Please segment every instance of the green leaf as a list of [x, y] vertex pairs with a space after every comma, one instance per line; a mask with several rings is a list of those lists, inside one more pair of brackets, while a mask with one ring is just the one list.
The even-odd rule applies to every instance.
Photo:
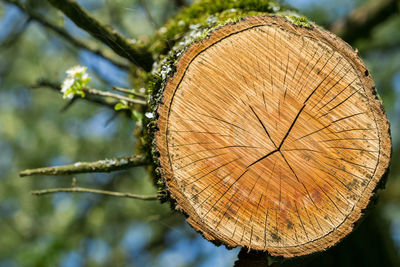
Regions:
[[124, 103], [117, 103], [114, 107], [114, 108], [116, 111], [126, 109], [130, 109], [129, 105], [128, 105]]

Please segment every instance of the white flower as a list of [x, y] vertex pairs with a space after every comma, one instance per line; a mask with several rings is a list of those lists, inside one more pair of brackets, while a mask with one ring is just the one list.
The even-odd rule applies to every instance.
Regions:
[[86, 85], [90, 80], [91, 79], [87, 73], [86, 72], [87, 68], [79, 65], [77, 65], [70, 68], [66, 71], [67, 76], [63, 82], [61, 86], [61, 93], [63, 93], [63, 98], [65, 99], [66, 98], [71, 99], [77, 94], [83, 97], [85, 96], [84, 89]]
[[64, 94], [63, 97], [65, 99], [72, 99], [73, 98], [75, 94], [71, 92], [70, 93]]
[[62, 84], [61, 91], [63, 93], [63, 97], [64, 99], [69, 98], [67, 99], [72, 99], [74, 95], [70, 90], [73, 85], [75, 81], [73, 78], [67, 77]]
[[84, 73], [86, 71], [86, 67], [80, 66], [81, 65], [78, 65], [74, 66], [68, 69], [66, 72], [68, 76], [76, 76], [78, 74]]
[[62, 93], [66, 93], [72, 86], [73, 85], [75, 80], [72, 78], [69, 77], [65, 79], [62, 84], [61, 91]]

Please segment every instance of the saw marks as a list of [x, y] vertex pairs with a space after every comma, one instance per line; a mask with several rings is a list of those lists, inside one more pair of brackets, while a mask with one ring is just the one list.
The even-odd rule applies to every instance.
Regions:
[[189, 222], [208, 237], [232, 246], [240, 245], [259, 250], [267, 250], [273, 254], [287, 256], [305, 254], [323, 249], [333, 244], [348, 233], [366, 205], [372, 192], [387, 166], [389, 158], [390, 144], [386, 119], [373, 93], [373, 84], [361, 62], [345, 43], [316, 28], [312, 30], [296, 27], [280, 17], [251, 17], [241, 23], [226, 26], [212, 34], [210, 38], [193, 46], [179, 61], [177, 73], [168, 83], [164, 92], [164, 103], [159, 109], [160, 116], [157, 143], [166, 182], [179, 207], [189, 215]]

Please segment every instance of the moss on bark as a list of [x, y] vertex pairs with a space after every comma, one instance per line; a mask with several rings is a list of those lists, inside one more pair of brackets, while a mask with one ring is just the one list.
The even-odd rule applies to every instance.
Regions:
[[213, 0], [201, 0], [184, 9], [171, 20], [166, 23], [151, 39], [152, 45], [150, 50], [157, 58], [151, 73], [136, 74], [147, 81], [147, 92], [149, 96], [149, 104], [146, 111], [153, 115], [144, 118], [144, 127], [141, 136], [141, 150], [146, 156], [148, 160], [153, 162], [152, 172], [154, 177], [154, 182], [158, 189], [161, 202], [169, 201], [175, 207], [174, 201], [170, 198], [167, 190], [165, 184], [162, 179], [159, 158], [159, 154], [155, 146], [155, 140], [154, 135], [157, 130], [157, 122], [158, 118], [157, 109], [161, 99], [162, 93], [168, 78], [173, 76], [176, 70], [176, 63], [179, 59], [193, 43], [206, 38], [214, 30], [229, 24], [234, 24], [249, 16], [272, 14], [281, 15], [299, 26], [310, 27], [310, 22], [304, 17], [298, 16], [295, 9], [285, 5], [280, 5], [276, 0], [267, 0], [263, 1], [255, 0], [239, 0], [235, 1]]

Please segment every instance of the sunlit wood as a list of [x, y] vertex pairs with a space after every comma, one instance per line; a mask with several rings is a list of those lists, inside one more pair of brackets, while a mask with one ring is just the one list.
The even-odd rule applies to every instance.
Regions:
[[269, 251], [272, 255], [295, 256], [322, 250], [336, 243], [350, 232], [362, 213], [388, 165], [391, 145], [386, 118], [374, 93], [374, 86], [365, 67], [351, 48], [336, 37], [318, 28], [310, 29], [299, 27], [278, 16], [259, 16], [216, 30], [209, 38], [195, 44], [178, 61], [175, 76], [169, 80], [163, 94], [163, 103], [158, 110], [159, 116], [157, 140], [163, 174], [172, 197], [178, 202], [178, 208], [187, 213], [189, 223], [207, 238], [231, 246], [243, 246], [253, 249]]

